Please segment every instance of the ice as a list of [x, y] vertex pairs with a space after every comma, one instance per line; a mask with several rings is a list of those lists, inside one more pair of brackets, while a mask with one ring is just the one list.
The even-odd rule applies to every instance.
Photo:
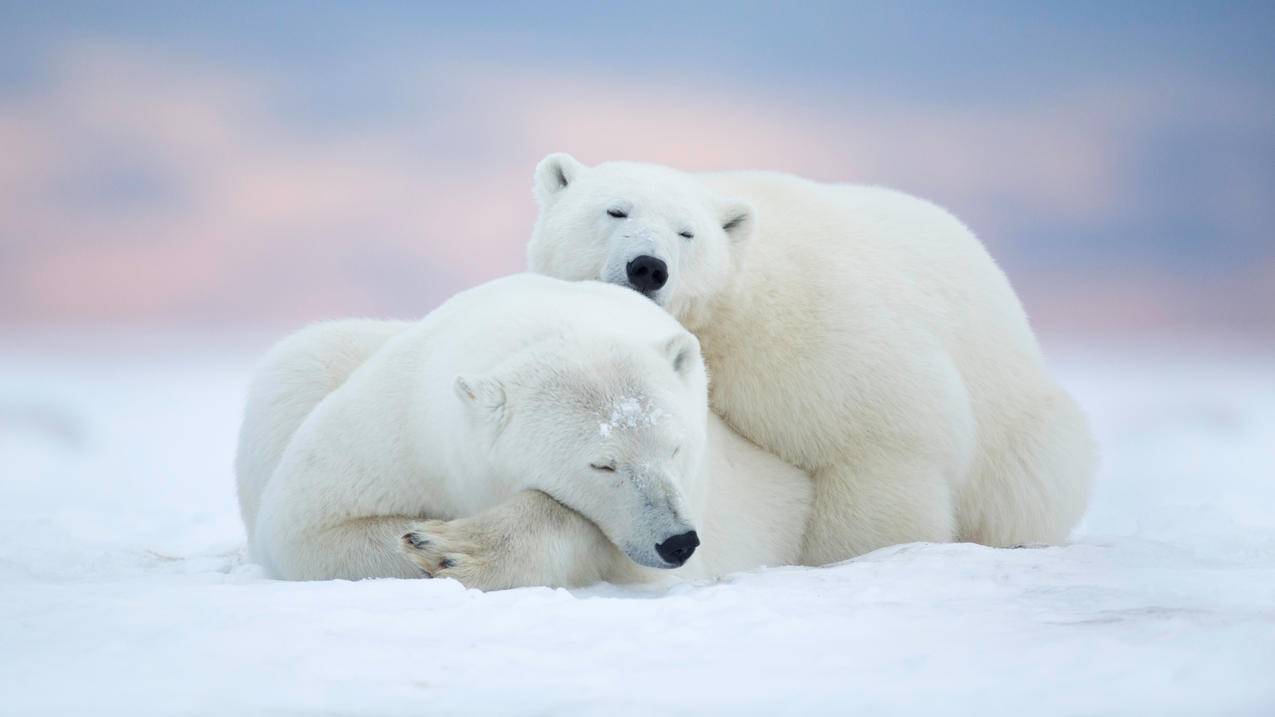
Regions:
[[[1190, 358], [1140, 350], [1060, 352], [1059, 374], [1090, 412], [1105, 455], [1090, 511], [1068, 547], [1003, 550], [960, 544], [895, 546], [827, 569], [773, 568], [706, 584], [643, 590], [604, 585], [577, 591], [537, 588], [482, 594], [446, 580], [289, 583], [268, 580], [245, 560], [231, 468], [239, 411], [254, 352], [56, 353], [11, 348], [0, 357], [0, 713], [183, 714], [303, 713], [370, 714], [668, 714], [810, 712], [857, 714], [1273, 714], [1275, 705], [1275, 363], [1269, 355], [1205, 354]], [[634, 398], [601, 426], [635, 426], [650, 413]]]

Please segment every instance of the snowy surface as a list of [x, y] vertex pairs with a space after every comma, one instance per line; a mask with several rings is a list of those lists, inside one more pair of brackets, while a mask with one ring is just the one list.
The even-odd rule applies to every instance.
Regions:
[[267, 580], [244, 558], [230, 469], [250, 354], [187, 349], [133, 355], [44, 352], [12, 345], [0, 352], [0, 713], [185, 714], [307, 713], [356, 714], [668, 714], [836, 712], [846, 714], [1275, 714], [1275, 360], [1255, 354], [1182, 357], [1170, 351], [1055, 352], [1062, 378], [1092, 414], [1104, 451], [1104, 465], [1087, 518], [1067, 548], [995, 550], [973, 545], [905, 545], [823, 569], [784, 568], [738, 575], [717, 583], [647, 592], [604, 586], [578, 591], [527, 589], [482, 595], [450, 581], [278, 582]]

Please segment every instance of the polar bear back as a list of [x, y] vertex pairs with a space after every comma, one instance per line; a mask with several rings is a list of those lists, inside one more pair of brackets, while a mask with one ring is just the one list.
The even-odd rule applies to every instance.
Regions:
[[[797, 276], [813, 293], [859, 307], [890, 307], [944, 338], [949, 348], [962, 344], [982, 345], [985, 334], [994, 334], [1000, 344], [1008, 337], [1016, 349], [1038, 353], [1039, 349], [1026, 321], [1023, 309], [1007, 278], [971, 231], [951, 213], [934, 204], [905, 193], [876, 186], [821, 183], [782, 173], [752, 171], [700, 174], [709, 187], [722, 195], [746, 198], [757, 209], [761, 229], [750, 247], [745, 271], [759, 276]], [[775, 268], [780, 263], [799, 269], [800, 275]], [[974, 318], [966, 309], [975, 307], [980, 310]]]

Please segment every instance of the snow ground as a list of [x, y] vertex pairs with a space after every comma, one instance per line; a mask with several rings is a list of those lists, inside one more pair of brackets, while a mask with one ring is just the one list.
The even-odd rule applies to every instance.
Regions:
[[1090, 511], [1072, 546], [998, 551], [974, 545], [900, 545], [828, 569], [782, 568], [735, 576], [717, 583], [650, 592], [604, 586], [578, 591], [531, 589], [482, 594], [449, 581], [279, 582], [264, 579], [243, 557], [231, 467], [240, 403], [253, 356], [242, 352], [167, 351], [138, 356], [40, 352], [11, 345], [0, 353], [0, 713], [185, 714], [309, 713], [354, 714], [618, 714], [780, 713], [1275, 714], [1275, 361], [1269, 356], [1172, 358], [1159, 351], [1075, 352], [1056, 362], [1063, 379], [1092, 414], [1106, 456]]

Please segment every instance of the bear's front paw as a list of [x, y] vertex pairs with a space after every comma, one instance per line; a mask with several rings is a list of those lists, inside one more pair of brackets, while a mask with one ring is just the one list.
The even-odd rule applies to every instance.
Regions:
[[479, 542], [469, 537], [466, 530], [455, 521], [444, 521], [432, 520], [422, 522], [401, 538], [401, 550], [430, 578], [454, 578], [466, 586], [482, 589], [488, 588], [484, 581], [486, 558]]

